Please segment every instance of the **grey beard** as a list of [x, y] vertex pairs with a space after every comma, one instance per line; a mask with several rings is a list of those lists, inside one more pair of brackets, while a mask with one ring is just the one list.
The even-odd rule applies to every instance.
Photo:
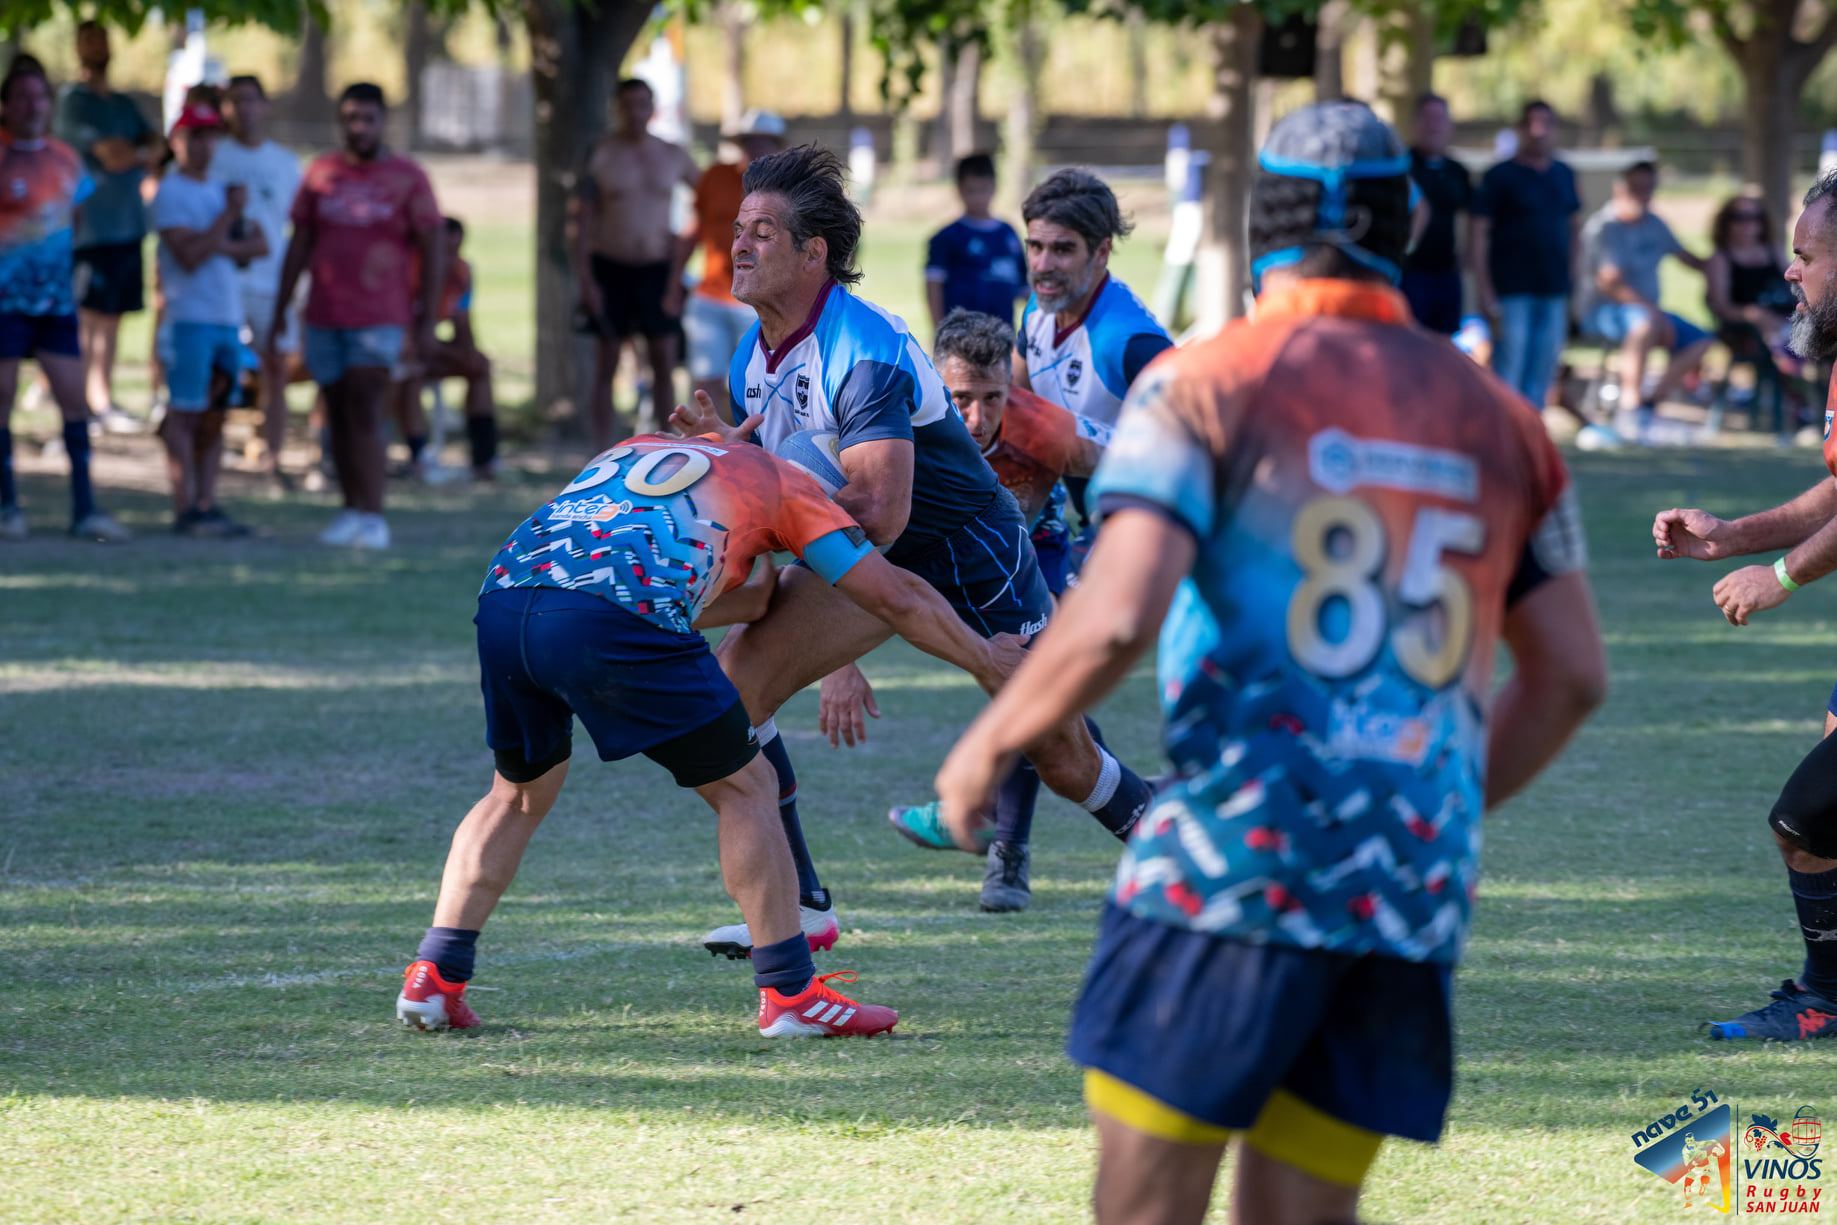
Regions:
[[1837, 354], [1837, 293], [1827, 292], [1817, 305], [1794, 314], [1791, 325], [1788, 346], [1793, 353], [1808, 360], [1823, 361]]
[[1075, 283], [1067, 279], [1065, 283], [1065, 288], [1060, 294], [1048, 296], [1035, 289], [1036, 300], [1041, 311], [1055, 314], [1067, 309], [1080, 300], [1089, 290], [1094, 278], [1087, 274], [1083, 280]]

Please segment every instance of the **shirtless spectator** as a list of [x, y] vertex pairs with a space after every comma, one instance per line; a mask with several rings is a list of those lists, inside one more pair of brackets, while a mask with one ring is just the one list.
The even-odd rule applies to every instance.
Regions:
[[451, 324], [451, 338], [441, 339], [437, 332], [431, 350], [424, 354], [407, 347], [395, 388], [397, 421], [411, 452], [411, 466], [417, 476], [427, 433], [420, 393], [427, 382], [457, 377], [466, 381], [465, 416], [473, 478], [493, 480], [498, 440], [490, 361], [477, 346], [469, 317], [473, 286], [471, 267], [461, 254], [466, 229], [458, 217], [444, 217], [446, 279], [438, 300], [436, 325]]
[[596, 144], [580, 181], [575, 260], [582, 305], [596, 323], [595, 379], [588, 413], [595, 451], [614, 442], [612, 387], [621, 347], [628, 338], [644, 336], [649, 357], [654, 418], [646, 422], [644, 406], [638, 406], [638, 432], [663, 428], [677, 399], [672, 379], [679, 357], [683, 291], [679, 277], [672, 283], [674, 237], [671, 224], [672, 191], [677, 182], [695, 187], [700, 172], [688, 152], [647, 132], [655, 107], [651, 87], [642, 80], [628, 79], [619, 84], [615, 104], [615, 130]]

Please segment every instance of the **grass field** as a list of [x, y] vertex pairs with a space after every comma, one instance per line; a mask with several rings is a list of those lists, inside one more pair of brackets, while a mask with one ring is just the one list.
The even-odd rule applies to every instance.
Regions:
[[[903, 1010], [894, 1041], [776, 1044], [755, 1037], [745, 968], [704, 955], [698, 936], [734, 912], [719, 888], [710, 816], [645, 761], [605, 767], [583, 758], [482, 944], [478, 1032], [434, 1037], [396, 1029], [392, 998], [429, 913], [448, 833], [488, 779], [468, 616], [485, 559], [507, 530], [566, 476], [517, 476], [493, 491], [402, 489], [394, 504], [395, 551], [364, 560], [314, 547], [323, 498], [241, 504], [258, 537], [228, 545], [159, 535], [162, 503], [149, 493], [112, 499], [146, 538], [106, 552], [48, 535], [0, 554], [0, 1138], [0, 1222], [807, 1221], [963, 1223], [1078, 1220], [1089, 1190], [1092, 1143], [1061, 1037], [1116, 847], [1071, 805], [1047, 798], [1037, 834], [1034, 909], [1002, 918], [975, 912], [978, 862], [909, 848], [885, 829], [885, 807], [922, 794], [935, 763], [980, 699], [969, 683], [897, 643], [867, 661], [887, 714], [865, 750], [833, 751], [816, 739], [811, 693], [780, 716], [797, 758], [811, 843], [839, 897], [845, 940], [820, 966], [859, 970], [862, 996]], [[1762, 818], [1785, 774], [1815, 738], [1833, 663], [1832, 597], [1817, 586], [1745, 631], [1724, 625], [1707, 598], [1717, 568], [1652, 561], [1646, 529], [1653, 509], [1684, 501], [1730, 512], [1779, 501], [1821, 470], [1811, 454], [1675, 453], [1577, 457], [1614, 672], [1611, 702], [1549, 777], [1490, 821], [1479, 923], [1458, 987], [1460, 1091], [1442, 1146], [1390, 1145], [1374, 1172], [1365, 1211], [1374, 1222], [1658, 1222], [1676, 1219], [1676, 1191], [1633, 1165], [1628, 1135], [1701, 1089], [1771, 1113], [1832, 1103], [1830, 1050], [1711, 1045], [1692, 1025], [1752, 1007], [1798, 963], [1794, 920]], [[1140, 769], [1156, 766], [1152, 686], [1138, 673], [1102, 715], [1113, 745]], [[62, 481], [30, 477], [28, 498], [58, 507]]]

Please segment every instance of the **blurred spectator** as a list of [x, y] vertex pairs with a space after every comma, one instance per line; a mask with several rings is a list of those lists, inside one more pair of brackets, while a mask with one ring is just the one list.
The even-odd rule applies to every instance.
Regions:
[[[445, 283], [445, 246], [441, 216], [427, 176], [414, 161], [385, 147], [386, 110], [382, 91], [372, 83], [356, 83], [342, 91], [338, 111], [343, 148], [311, 162], [289, 215], [293, 225], [269, 331], [271, 349], [286, 333], [289, 304], [301, 274], [310, 269], [311, 285], [304, 316], [303, 354], [308, 369], [324, 393], [332, 453], [345, 505], [320, 537], [327, 545], [386, 549], [391, 537], [382, 513], [386, 483], [383, 414], [408, 327], [416, 327], [416, 351], [431, 352], [439, 292]], [[419, 310], [411, 300], [417, 250], [421, 269]]]
[[175, 534], [223, 537], [246, 534], [216, 503], [216, 487], [223, 453], [224, 393], [240, 375], [242, 310], [237, 264], [266, 254], [269, 246], [260, 226], [244, 217], [248, 189], [212, 179], [209, 172], [223, 124], [217, 111], [200, 102], [190, 102], [180, 114], [170, 135], [177, 165], [163, 179], [152, 205], [152, 220], [159, 237], [158, 260], [170, 331], [168, 357], [168, 410], [159, 428], [167, 451], [173, 490]]
[[1653, 391], [1651, 403], [1662, 403], [1700, 363], [1714, 337], [1692, 323], [1660, 308], [1660, 265], [1668, 255], [1701, 273], [1708, 263], [1683, 247], [1665, 222], [1650, 210], [1657, 181], [1657, 168], [1650, 162], [1631, 165], [1614, 183], [1612, 199], [1589, 218], [1582, 232], [1581, 284], [1578, 313], [1584, 334], [1620, 346], [1619, 410], [1642, 410], [1645, 362], [1652, 348], [1664, 348], [1670, 357]]
[[56, 136], [79, 151], [96, 188], [79, 213], [75, 234], [77, 279], [80, 297], [80, 329], [89, 405], [110, 431], [133, 432], [142, 427], [114, 402], [113, 379], [121, 315], [144, 309], [144, 271], [142, 246], [147, 230], [141, 186], [148, 170], [157, 167], [165, 149], [161, 140], [131, 99], [112, 90], [108, 78], [111, 55], [108, 31], [97, 21], [85, 21], [76, 28], [76, 47], [82, 79], [65, 87], [59, 95], [54, 126]]
[[1800, 374], [1800, 364], [1786, 344], [1797, 299], [1784, 276], [1785, 261], [1775, 244], [1763, 200], [1742, 194], [1726, 201], [1716, 213], [1712, 227], [1713, 251], [1706, 268], [1708, 306], [1723, 326], [1719, 335], [1739, 360], [1770, 359], [1777, 370], [1791, 377]]
[[249, 261], [239, 270], [242, 320], [250, 345], [260, 357], [260, 405], [263, 411], [267, 469], [285, 484], [281, 461], [288, 417], [286, 396], [286, 355], [298, 350], [297, 330], [270, 343], [269, 333], [284, 257], [288, 213], [300, 185], [301, 171], [297, 156], [266, 136], [270, 104], [260, 80], [252, 75], [233, 76], [224, 95], [225, 116], [235, 139], [221, 141], [211, 164], [212, 179], [244, 187], [247, 191], [246, 217], [260, 227], [270, 246], [267, 254]]
[[755, 108], [746, 112], [736, 130], [727, 134], [741, 152], [740, 161], [715, 163], [703, 173], [696, 187], [693, 219], [688, 229], [678, 236], [671, 284], [680, 283], [687, 262], [699, 243], [704, 256], [701, 280], [687, 301], [682, 318], [688, 349], [688, 366], [694, 389], [707, 392], [717, 406], [727, 403], [729, 366], [745, 335], [757, 318], [756, 312], [733, 297], [731, 251], [733, 229], [743, 197], [742, 178], [749, 163], [784, 148], [785, 123], [778, 115]]
[[959, 308], [993, 316], [1013, 326], [1016, 300], [1024, 300], [1028, 292], [1024, 248], [1018, 233], [1008, 224], [990, 214], [997, 185], [994, 162], [988, 154], [975, 153], [958, 160], [955, 184], [964, 209], [962, 216], [930, 238], [925, 271], [927, 298], [934, 331], [951, 311]]
[[1470, 252], [1480, 313], [1496, 320], [1493, 368], [1535, 407], [1542, 408], [1567, 339], [1573, 262], [1581, 204], [1573, 172], [1553, 154], [1557, 132], [1555, 112], [1546, 102], [1532, 100], [1523, 107], [1514, 155], [1488, 169], [1472, 202]]
[[445, 217], [444, 226], [447, 275], [437, 306], [436, 324], [451, 324], [451, 340], [436, 339], [430, 352], [406, 351], [395, 390], [397, 419], [410, 450], [411, 469], [418, 475], [428, 432], [420, 399], [425, 382], [457, 377], [466, 381], [465, 418], [473, 477], [484, 481], [494, 478], [498, 436], [489, 359], [478, 349], [470, 320], [473, 279], [471, 267], [461, 254], [466, 228], [456, 217]]
[[1405, 259], [1401, 287], [1417, 321], [1428, 329], [1453, 336], [1462, 326], [1462, 280], [1456, 233], [1456, 214], [1468, 208], [1473, 196], [1473, 185], [1466, 167], [1446, 154], [1453, 129], [1447, 101], [1434, 93], [1420, 96], [1416, 109], [1410, 174], [1429, 206], [1429, 221]]
[[77, 209], [96, 188], [76, 151], [46, 135], [52, 112], [52, 91], [40, 63], [24, 54], [13, 59], [0, 86], [0, 181], [9, 187], [0, 193], [0, 539], [24, 539], [29, 525], [19, 504], [13, 469], [10, 418], [23, 359], [36, 359], [63, 417], [62, 439], [71, 470], [72, 534], [106, 542], [126, 540], [130, 534], [95, 505], [89, 473], [90, 445], [78, 322], [73, 291], [73, 229]]
[[611, 445], [614, 433], [612, 386], [623, 341], [643, 335], [649, 359], [652, 414], [637, 406], [638, 430], [663, 429], [676, 403], [674, 372], [679, 360], [683, 290], [674, 254], [670, 207], [677, 182], [695, 187], [701, 174], [689, 152], [649, 133], [648, 126], [656, 108], [652, 87], [636, 77], [619, 83], [615, 99], [615, 129], [598, 141], [579, 180], [579, 214], [575, 258], [581, 303], [593, 323], [597, 344], [589, 422], [595, 451]]

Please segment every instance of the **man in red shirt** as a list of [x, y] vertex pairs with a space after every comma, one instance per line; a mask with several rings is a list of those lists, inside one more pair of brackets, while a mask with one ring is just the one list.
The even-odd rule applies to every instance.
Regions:
[[[306, 307], [303, 352], [307, 368], [324, 393], [333, 454], [346, 505], [320, 538], [326, 544], [386, 549], [390, 534], [382, 514], [385, 480], [385, 446], [381, 416], [407, 329], [415, 328], [417, 352], [431, 352], [446, 259], [442, 219], [426, 175], [412, 159], [391, 152], [383, 143], [386, 109], [380, 88], [360, 82], [347, 87], [338, 101], [343, 150], [321, 156], [309, 166], [292, 209], [293, 234], [285, 258], [270, 337], [286, 335], [286, 312], [301, 273], [311, 269], [311, 287]], [[418, 312], [412, 299], [417, 252], [421, 270]]]

